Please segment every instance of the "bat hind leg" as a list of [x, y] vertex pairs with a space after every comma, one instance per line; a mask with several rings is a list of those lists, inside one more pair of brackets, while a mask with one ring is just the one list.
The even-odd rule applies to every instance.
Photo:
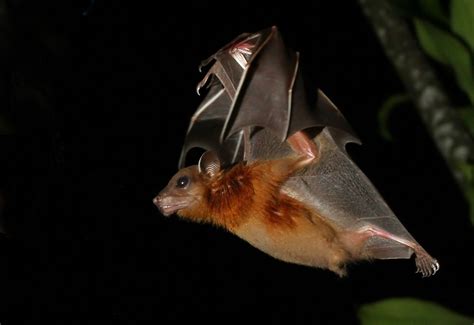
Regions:
[[369, 237], [376, 236], [392, 240], [406, 246], [410, 248], [414, 251], [415, 255], [415, 261], [417, 268], [416, 273], [421, 273], [423, 277], [427, 277], [433, 275], [438, 271], [440, 267], [438, 261], [429, 255], [418, 243], [406, 240], [395, 235], [389, 233], [376, 227], [368, 226], [361, 229], [360, 233], [363, 233]]

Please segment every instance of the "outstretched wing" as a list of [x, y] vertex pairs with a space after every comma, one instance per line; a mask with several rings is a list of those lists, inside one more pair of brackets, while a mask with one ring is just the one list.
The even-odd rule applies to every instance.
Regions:
[[192, 118], [185, 140], [180, 159], [180, 167], [183, 167], [187, 153], [195, 146], [216, 151], [224, 166], [243, 160], [244, 144], [242, 130], [248, 127], [260, 127], [270, 130], [280, 144], [295, 132], [304, 129], [330, 125], [352, 134], [352, 130], [340, 113], [323, 93], [319, 93], [317, 106], [321, 108], [316, 113], [307, 102], [301, 75], [299, 71], [299, 54], [286, 48], [276, 27], [272, 27], [256, 33], [240, 35], [202, 63], [201, 67], [215, 61], [197, 88], [198, 94], [202, 87], [208, 85], [210, 90]]

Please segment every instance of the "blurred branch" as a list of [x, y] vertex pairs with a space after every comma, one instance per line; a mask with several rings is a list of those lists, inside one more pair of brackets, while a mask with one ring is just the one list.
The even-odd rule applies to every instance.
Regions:
[[469, 181], [459, 166], [472, 160], [474, 156], [474, 142], [460, 117], [450, 102], [447, 95], [430, 64], [421, 50], [407, 22], [394, 11], [386, 0], [359, 0], [361, 7], [371, 23], [385, 51], [414, 102], [418, 112], [441, 154], [448, 164], [458, 184], [465, 190], [469, 185]]

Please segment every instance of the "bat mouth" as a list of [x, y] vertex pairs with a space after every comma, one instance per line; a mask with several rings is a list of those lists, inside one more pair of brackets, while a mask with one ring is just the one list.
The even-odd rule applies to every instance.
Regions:
[[163, 215], [167, 217], [175, 213], [180, 209], [175, 206], [171, 205], [160, 205], [158, 206], [157, 206], [160, 211]]
[[165, 198], [160, 198], [159, 196], [155, 198], [154, 197], [153, 202], [155, 205], [163, 215], [167, 217], [186, 207], [189, 205], [185, 202], [175, 202], [171, 203]]

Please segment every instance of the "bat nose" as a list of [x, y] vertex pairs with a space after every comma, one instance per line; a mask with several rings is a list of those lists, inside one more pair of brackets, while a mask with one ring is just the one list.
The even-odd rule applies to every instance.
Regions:
[[160, 204], [162, 200], [163, 199], [159, 196], [161, 195], [157, 195], [153, 200], [153, 202], [155, 205], [156, 206], [159, 208], [160, 208]]

